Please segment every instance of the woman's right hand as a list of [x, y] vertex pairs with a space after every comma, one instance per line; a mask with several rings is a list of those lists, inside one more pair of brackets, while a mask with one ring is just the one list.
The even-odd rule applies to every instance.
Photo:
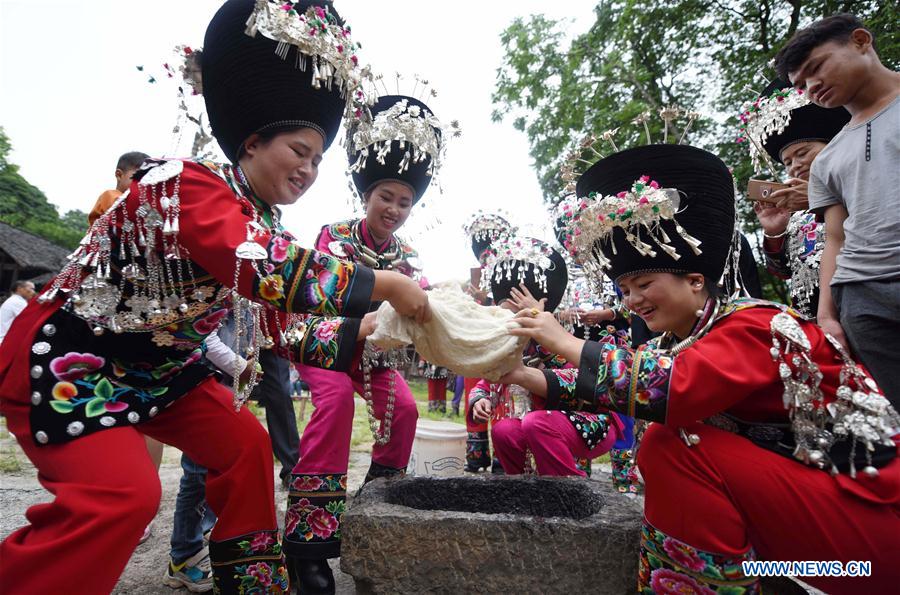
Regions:
[[475, 402], [472, 408], [472, 416], [474, 421], [478, 423], [485, 423], [490, 420], [492, 412], [491, 400], [487, 398], [482, 398]]
[[385, 298], [394, 308], [401, 315], [412, 318], [418, 323], [428, 322], [431, 318], [431, 312], [426, 292], [412, 279], [404, 275], [389, 271], [379, 271], [375, 274], [380, 273], [387, 276], [386, 294]]
[[756, 201], [753, 206], [754, 211], [757, 216], [761, 226], [766, 234], [770, 236], [776, 236], [783, 233], [786, 229], [791, 216], [791, 212], [785, 209], [778, 208], [772, 203]]

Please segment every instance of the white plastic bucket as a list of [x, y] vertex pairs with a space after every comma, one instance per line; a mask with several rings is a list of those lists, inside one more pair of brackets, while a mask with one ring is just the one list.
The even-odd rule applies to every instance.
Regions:
[[407, 473], [414, 476], [453, 476], [462, 474], [465, 463], [465, 454], [467, 433], [465, 425], [450, 422], [418, 419], [415, 437]]

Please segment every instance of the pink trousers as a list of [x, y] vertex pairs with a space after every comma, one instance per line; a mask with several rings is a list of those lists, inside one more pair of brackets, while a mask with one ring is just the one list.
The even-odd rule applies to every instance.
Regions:
[[492, 423], [492, 439], [495, 453], [507, 474], [522, 474], [525, 465], [527, 449], [533, 453], [537, 474], [551, 476], [585, 476], [584, 472], [578, 469], [575, 464], [575, 458], [595, 458], [609, 451], [618, 438], [617, 427], [611, 423], [606, 438], [592, 449], [588, 448], [564, 413], [557, 411], [547, 411], [541, 410], [529, 412], [523, 419], [508, 418]]
[[[298, 366], [299, 374], [310, 387], [312, 403], [315, 409], [300, 439], [299, 460], [293, 471], [294, 474], [342, 474], [347, 472], [355, 407], [354, 392], [363, 395], [363, 381], [361, 369], [357, 366], [349, 373], [329, 371], [307, 366]], [[414, 398], [406, 382], [397, 371], [386, 369], [374, 369], [372, 373], [372, 390], [375, 413], [379, 420], [384, 419], [388, 397], [390, 377], [394, 376], [395, 390], [395, 400], [390, 442], [382, 446], [373, 446], [372, 461], [390, 468], [405, 468], [408, 463], [415, 434], [418, 412]]]

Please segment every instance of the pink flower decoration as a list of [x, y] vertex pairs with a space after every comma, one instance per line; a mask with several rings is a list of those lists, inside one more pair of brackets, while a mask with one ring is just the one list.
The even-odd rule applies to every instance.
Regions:
[[698, 583], [692, 577], [664, 568], [660, 568], [653, 571], [651, 575], [651, 587], [654, 593], [689, 593], [693, 595], [715, 595], [714, 591]]
[[358, 65], [358, 59], [356, 55], [352, 55], [354, 56], [351, 56], [351, 61], [352, 61], [354, 65]]
[[282, 10], [289, 11], [294, 7], [289, 3], [287, 3], [281, 6]]
[[322, 539], [326, 539], [332, 535], [337, 529], [339, 524], [336, 518], [330, 513], [323, 508], [317, 508], [307, 516], [307, 523], [314, 534]]
[[193, 328], [196, 332], [202, 335], [208, 335], [217, 330], [220, 323], [228, 314], [228, 309], [220, 309], [208, 314], [204, 317], [194, 321]]
[[338, 44], [336, 47], [336, 48], [339, 53], [343, 53], [344, 47], [342, 44]]
[[79, 380], [88, 375], [102, 368], [105, 364], [105, 358], [88, 353], [70, 352], [63, 356], [52, 359], [49, 367], [58, 380], [72, 382]]
[[110, 412], [119, 412], [123, 411], [129, 407], [127, 403], [116, 401], [107, 401], [104, 405], [105, 409]]
[[659, 188], [659, 184], [654, 180], [649, 183], [650, 187], [654, 189], [658, 189]]
[[287, 259], [288, 253], [288, 248], [291, 242], [285, 238], [277, 235], [272, 241], [270, 249], [270, 254], [271, 260], [277, 263], [283, 262]]
[[302, 476], [295, 479], [292, 485], [292, 488], [297, 491], [317, 491], [324, 483], [320, 478], [313, 476]]
[[626, 208], [624, 207], [620, 207], [617, 211], [618, 214], [623, 214], [626, 212]]
[[646, 183], [650, 181], [650, 179], [648, 175], [644, 175], [639, 178], [639, 182]]
[[334, 339], [336, 332], [340, 326], [340, 322], [333, 320], [326, 320], [319, 324], [314, 331], [314, 336], [320, 343], [329, 343]]
[[248, 566], [247, 574], [254, 577], [259, 585], [266, 587], [270, 586], [272, 583], [272, 569], [268, 564], [261, 562]]
[[616, 196], [621, 199], [626, 197], [627, 193], [626, 191], [621, 191], [623, 192], [619, 192]]
[[270, 546], [275, 543], [275, 540], [270, 533], [261, 532], [254, 535], [250, 545], [252, 551], [257, 552], [265, 550]]
[[639, 200], [639, 204], [642, 205], [649, 204], [649, 200], [646, 197], [642, 196]]
[[325, 10], [321, 7], [316, 5], [315, 10], [315, 11], [317, 15], [320, 19], [325, 19], [326, 15], [326, 14]]
[[693, 548], [674, 539], [667, 537], [663, 543], [663, 549], [668, 553], [671, 560], [681, 567], [697, 572], [703, 571], [706, 566], [706, 561], [699, 557]]

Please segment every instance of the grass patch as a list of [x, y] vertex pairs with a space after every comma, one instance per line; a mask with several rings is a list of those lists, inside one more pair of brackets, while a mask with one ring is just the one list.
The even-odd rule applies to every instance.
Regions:
[[17, 473], [22, 471], [22, 468], [13, 450], [4, 447], [0, 455], [0, 473]]

